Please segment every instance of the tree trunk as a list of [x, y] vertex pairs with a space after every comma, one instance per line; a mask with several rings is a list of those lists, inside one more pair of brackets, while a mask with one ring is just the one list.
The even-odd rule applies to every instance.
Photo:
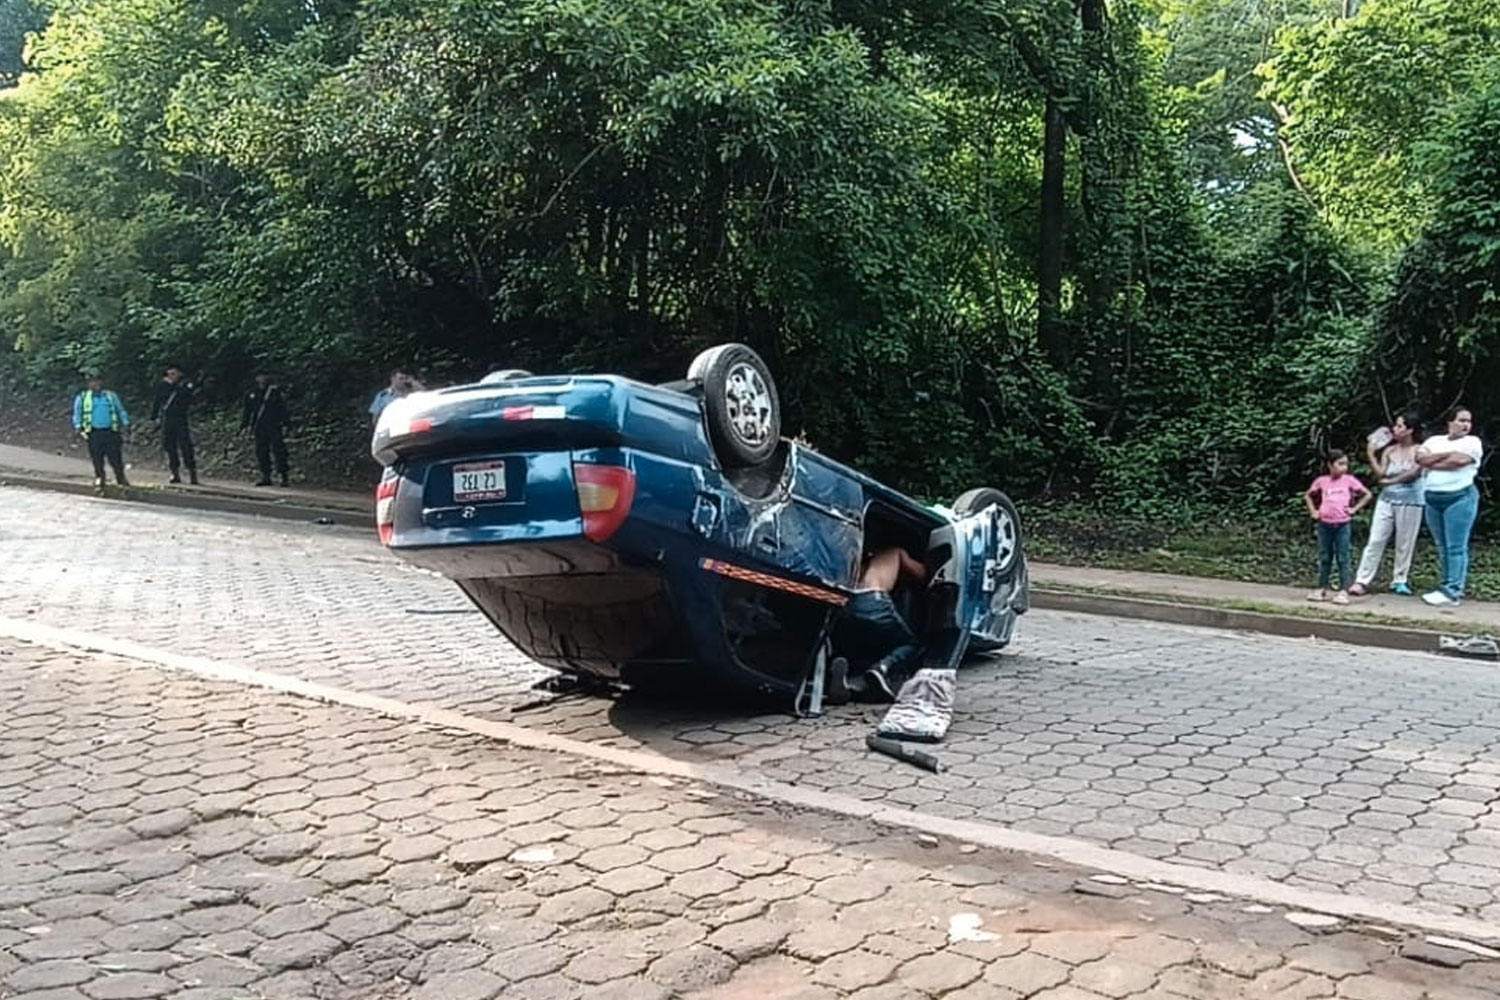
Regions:
[[1061, 291], [1064, 257], [1065, 197], [1064, 186], [1067, 128], [1062, 111], [1055, 97], [1049, 95], [1046, 101], [1040, 217], [1040, 234], [1037, 270], [1038, 296], [1037, 331], [1039, 345], [1052, 365], [1060, 371], [1064, 370], [1068, 361], [1068, 347], [1061, 314]]

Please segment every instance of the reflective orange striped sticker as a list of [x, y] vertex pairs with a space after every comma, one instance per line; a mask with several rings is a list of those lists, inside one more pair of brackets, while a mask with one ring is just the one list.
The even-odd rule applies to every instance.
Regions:
[[848, 601], [848, 596], [839, 592], [801, 583], [717, 560], [702, 557], [699, 568], [730, 578], [776, 589], [842, 608]]

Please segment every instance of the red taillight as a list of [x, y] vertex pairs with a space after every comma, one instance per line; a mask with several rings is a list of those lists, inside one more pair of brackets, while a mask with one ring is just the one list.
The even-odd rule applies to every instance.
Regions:
[[574, 463], [573, 470], [585, 536], [596, 542], [603, 542], [613, 535], [628, 517], [634, 498], [636, 480], [633, 472], [629, 468], [604, 465]]
[[394, 520], [394, 500], [400, 478], [388, 470], [376, 490], [376, 521], [379, 538], [381, 543], [388, 546], [392, 540]]

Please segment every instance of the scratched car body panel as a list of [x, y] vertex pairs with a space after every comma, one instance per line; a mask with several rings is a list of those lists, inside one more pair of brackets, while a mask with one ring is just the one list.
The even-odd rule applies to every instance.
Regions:
[[371, 452], [387, 467], [379, 489], [377, 521], [382, 539], [399, 558], [451, 578], [506, 636], [537, 661], [567, 672], [633, 681], [661, 673], [777, 693], [797, 690], [823, 645], [833, 618], [855, 587], [866, 551], [889, 543], [928, 555], [933, 584], [899, 595], [915, 628], [951, 657], [954, 635], [993, 647], [1004, 644], [1026, 606], [1025, 566], [1016, 534], [1016, 561], [1003, 581], [994, 574], [993, 510], [962, 517], [929, 508], [801, 444], [778, 439], [765, 461], [737, 466], [722, 460], [708, 422], [701, 383], [655, 386], [612, 375], [515, 377], [410, 396], [390, 404], [377, 426]]

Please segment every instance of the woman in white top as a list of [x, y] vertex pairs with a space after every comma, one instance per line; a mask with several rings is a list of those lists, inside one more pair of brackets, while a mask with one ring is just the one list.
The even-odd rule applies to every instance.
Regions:
[[1427, 525], [1434, 539], [1440, 560], [1442, 582], [1438, 589], [1423, 595], [1423, 601], [1434, 606], [1456, 606], [1462, 598], [1468, 571], [1470, 537], [1478, 513], [1478, 491], [1474, 483], [1483, 453], [1482, 442], [1472, 434], [1472, 413], [1467, 407], [1456, 406], [1447, 415], [1447, 435], [1430, 437], [1418, 450], [1416, 460], [1424, 471], [1424, 492]]
[[1410, 596], [1409, 574], [1416, 541], [1423, 520], [1424, 494], [1421, 469], [1416, 458], [1421, 439], [1421, 421], [1416, 413], [1406, 413], [1396, 418], [1390, 429], [1390, 442], [1382, 449], [1377, 449], [1373, 440], [1367, 442], [1367, 457], [1381, 487], [1369, 536], [1355, 576], [1355, 584], [1347, 590], [1350, 596], [1366, 595], [1377, 574], [1387, 546], [1393, 535], [1395, 540], [1392, 580], [1392, 591], [1399, 595]]

